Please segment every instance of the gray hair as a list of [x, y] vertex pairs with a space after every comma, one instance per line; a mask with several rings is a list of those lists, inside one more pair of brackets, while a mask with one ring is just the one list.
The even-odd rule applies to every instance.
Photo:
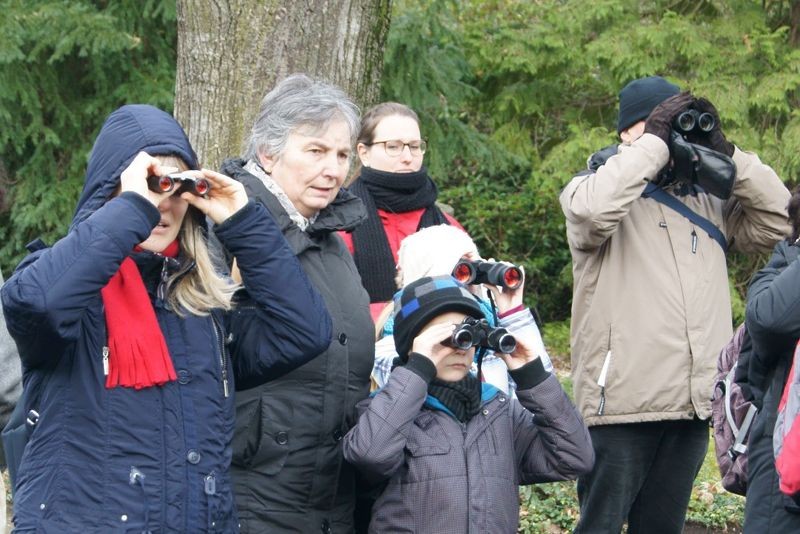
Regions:
[[347, 123], [350, 133], [351, 146], [355, 144], [359, 129], [359, 108], [340, 88], [319, 80], [315, 80], [304, 74], [293, 74], [280, 82], [263, 98], [258, 115], [254, 123], [247, 141], [244, 158], [258, 161], [259, 153], [279, 157], [285, 148], [289, 135], [301, 129], [312, 135], [323, 132], [333, 120], [343, 120]]

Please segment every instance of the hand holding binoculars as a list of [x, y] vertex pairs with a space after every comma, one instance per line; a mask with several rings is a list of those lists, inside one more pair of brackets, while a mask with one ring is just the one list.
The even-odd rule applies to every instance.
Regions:
[[188, 192], [198, 196], [204, 196], [211, 190], [211, 184], [207, 179], [191, 175], [185, 172], [172, 173], [162, 176], [156, 176], [152, 175], [147, 177], [148, 188], [152, 191], [158, 193], [165, 193], [172, 192], [172, 194], [180, 195], [184, 192]]

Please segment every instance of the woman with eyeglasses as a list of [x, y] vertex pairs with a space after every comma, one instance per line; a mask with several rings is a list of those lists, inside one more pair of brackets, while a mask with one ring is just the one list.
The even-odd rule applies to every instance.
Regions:
[[436, 204], [438, 190], [422, 163], [427, 144], [421, 136], [419, 118], [410, 107], [396, 102], [385, 102], [372, 107], [363, 116], [356, 146], [361, 165], [360, 173], [350, 188], [350, 192], [361, 198], [367, 209], [367, 219], [352, 232], [341, 234], [351, 252], [365, 288], [370, 295], [370, 312], [375, 320], [396, 290], [395, 279], [398, 249], [402, 240], [420, 229], [441, 224], [450, 224], [463, 228], [452, 216], [443, 212]]

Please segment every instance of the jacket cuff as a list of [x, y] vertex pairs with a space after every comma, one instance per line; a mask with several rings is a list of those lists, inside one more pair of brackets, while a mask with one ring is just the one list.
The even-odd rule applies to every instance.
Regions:
[[519, 304], [519, 305], [515, 307], [500, 313], [498, 313], [498, 318], [501, 319], [509, 316], [518, 312], [526, 309], [524, 305], [525, 304]]
[[221, 223], [213, 227], [216, 234], [223, 234], [231, 227], [235, 227], [240, 220], [245, 220], [254, 214], [257, 210], [255, 201], [251, 200], [248, 200], [247, 204], [235, 212]]
[[412, 352], [410, 353], [408, 362], [404, 366], [404, 367], [421, 377], [426, 383], [430, 383], [435, 377], [437, 372], [435, 364], [427, 357], [419, 353]]
[[545, 369], [541, 358], [537, 358], [527, 363], [521, 367], [515, 370], [509, 370], [509, 373], [517, 385], [517, 390], [524, 390], [532, 388], [544, 381], [550, 374]]
[[158, 208], [151, 203], [148, 199], [137, 193], [130, 191], [120, 193], [119, 197], [133, 204], [136, 209], [144, 216], [150, 225], [151, 231], [159, 222], [161, 216]]

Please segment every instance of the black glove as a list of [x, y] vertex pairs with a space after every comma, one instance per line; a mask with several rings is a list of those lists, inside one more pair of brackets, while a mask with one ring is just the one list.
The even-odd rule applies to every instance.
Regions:
[[670, 132], [672, 128], [673, 119], [681, 112], [687, 109], [695, 100], [693, 96], [687, 92], [682, 92], [665, 100], [655, 107], [646, 120], [644, 132], [653, 134], [659, 137], [669, 146]]
[[692, 134], [686, 137], [688, 141], [699, 144], [726, 155], [732, 158], [734, 151], [734, 145], [727, 140], [721, 130], [721, 123], [719, 115], [713, 104], [708, 100], [704, 98], [698, 98], [695, 102], [693, 107], [700, 113], [709, 113], [715, 118], [715, 127], [709, 132], [701, 134]]

